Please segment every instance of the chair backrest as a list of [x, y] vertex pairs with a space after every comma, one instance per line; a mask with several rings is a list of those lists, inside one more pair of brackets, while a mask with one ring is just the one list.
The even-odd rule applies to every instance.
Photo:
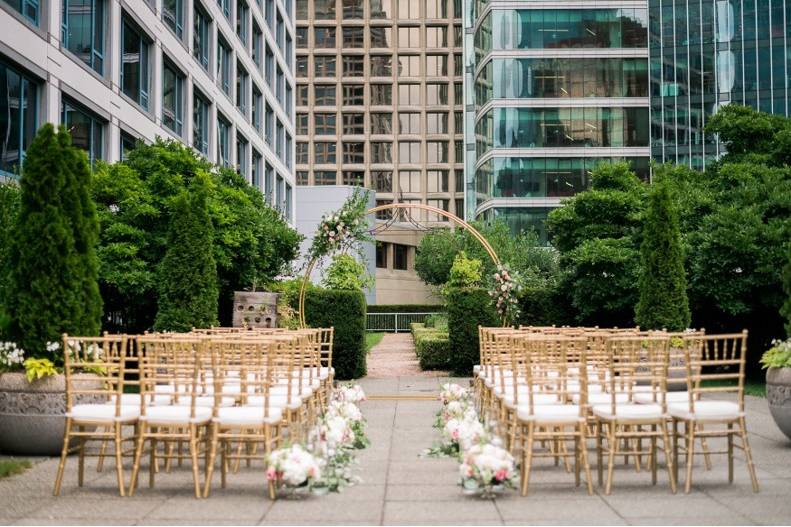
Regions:
[[685, 354], [687, 373], [690, 412], [694, 412], [696, 403], [704, 394], [735, 394], [740, 411], [744, 409], [744, 394], [745, 368], [748, 332], [744, 329], [741, 333], [713, 335], [702, 335], [685, 338]]
[[111, 402], [115, 404], [116, 417], [120, 416], [121, 404], [124, 382], [125, 365], [128, 353], [128, 340], [126, 335], [106, 335], [99, 337], [78, 337], [62, 334], [62, 347], [66, 388], [66, 409], [68, 413], [75, 404]]
[[320, 346], [321, 365], [322, 367], [331, 368], [332, 366], [334, 333], [334, 327], [328, 328], [320, 328], [319, 331], [321, 348]]
[[267, 418], [270, 414], [270, 394], [277, 341], [269, 336], [263, 336], [258, 339], [229, 337], [211, 343], [211, 362], [214, 398], [213, 410], [216, 415], [226, 399], [233, 398], [245, 405], [251, 396], [262, 397], [262, 404], [256, 405], [262, 407], [262, 415]]
[[146, 415], [146, 408], [159, 397], [165, 396], [170, 398], [170, 402], [190, 407], [190, 416], [195, 417], [196, 398], [201, 395], [206, 395], [212, 392], [213, 379], [208, 373], [211, 367], [211, 358], [208, 351], [208, 340], [189, 335], [180, 337], [162, 338], [155, 336], [145, 336], [137, 338], [140, 373], [141, 414]]
[[662, 337], [637, 336], [609, 338], [606, 342], [607, 374], [606, 384], [610, 397], [611, 412], [615, 415], [619, 394], [627, 394], [627, 401], [631, 402], [636, 386], [641, 385], [641, 391], [649, 393], [654, 403], [661, 405], [664, 412], [666, 408], [667, 375], [669, 362], [668, 345], [670, 339]]

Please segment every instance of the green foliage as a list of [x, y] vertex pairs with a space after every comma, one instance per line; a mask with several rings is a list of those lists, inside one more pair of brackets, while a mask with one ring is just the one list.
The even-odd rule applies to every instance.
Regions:
[[31, 468], [32, 466], [31, 462], [27, 460], [22, 460], [7, 459], [3, 460], [0, 460], [0, 479], [23, 473], [27, 469]]
[[446, 314], [437, 314], [428, 316], [425, 320], [425, 328], [433, 328], [438, 330], [448, 332], [448, 319]]
[[555, 281], [549, 283], [537, 284], [529, 283], [522, 288], [519, 297], [520, 311], [519, 324], [524, 325], [544, 326], [553, 325], [571, 325], [575, 323], [572, 312], [571, 301], [565, 294], [564, 289], [560, 287], [559, 282]]
[[471, 375], [474, 364], [478, 364], [480, 360], [478, 326], [492, 327], [498, 325], [497, 316], [487, 291], [482, 288], [470, 288], [466, 289], [449, 289], [446, 296], [447, 300], [449, 335], [450, 345], [453, 355], [451, 369], [455, 374], [464, 375]]
[[11, 234], [12, 240], [7, 263], [10, 269], [5, 306], [9, 320], [8, 336], [25, 350], [28, 358], [47, 358], [56, 363], [61, 358], [47, 349], [47, 342], [58, 342], [62, 333], [81, 335], [95, 335], [99, 333], [102, 303], [98, 293], [95, 247], [97, 228], [96, 211], [89, 195], [90, 173], [84, 152], [71, 146], [70, 137], [64, 128], [57, 130], [50, 124], [46, 124], [39, 131], [27, 151], [20, 182], [21, 192], [17, 221]]
[[207, 176], [199, 176], [192, 180], [189, 193], [183, 192], [174, 200], [170, 216], [170, 226], [168, 234], [168, 248], [158, 270], [159, 298], [155, 326], [156, 331], [171, 331], [184, 332], [217, 324], [218, 300], [217, 270], [212, 250], [214, 233], [207, 205], [207, 199], [210, 189], [210, 182]]
[[114, 321], [108, 329], [138, 333], [153, 326], [158, 297], [157, 270], [166, 253], [168, 232], [173, 203], [199, 174], [208, 175], [212, 184], [207, 196], [207, 207], [214, 230], [212, 252], [217, 268], [220, 296], [220, 322], [229, 324], [234, 291], [259, 288], [279, 275], [288, 273], [290, 263], [297, 255], [301, 236], [284, 221], [278, 212], [265, 203], [263, 195], [232, 170], [215, 166], [178, 141], [158, 140], [150, 145], [139, 143], [126, 162], [98, 166], [93, 189], [100, 216], [100, 283], [107, 310]]
[[338, 380], [357, 379], [366, 375], [366, 353], [365, 344], [366, 322], [366, 301], [362, 291], [330, 290], [315, 288], [307, 292], [305, 300], [305, 313], [306, 323], [311, 327], [334, 327], [333, 365], [335, 369], [335, 376]]
[[788, 258], [785, 266], [783, 270], [783, 285], [786, 296], [786, 299], [783, 305], [781, 313], [785, 316], [785, 329], [787, 338], [791, 338], [791, 242], [789, 242], [787, 252]]
[[720, 141], [726, 146], [727, 152], [721, 163], [738, 162], [757, 162], [777, 166], [787, 165], [791, 154], [791, 120], [782, 116], [760, 112], [749, 106], [730, 104], [719, 108], [717, 113], [709, 117], [705, 129], [707, 133], [718, 134]]
[[772, 347], [763, 354], [761, 361], [763, 368], [768, 368], [773, 367], [778, 368], [791, 367], [791, 339], [784, 341], [776, 340], [772, 342]]
[[372, 348], [379, 344], [382, 340], [384, 336], [384, 332], [367, 332], [366, 335], [366, 345], [365, 343], [366, 354], [371, 352]]
[[360, 290], [373, 287], [375, 280], [367, 274], [367, 270], [366, 266], [351, 255], [347, 254], [338, 254], [333, 259], [331, 264], [326, 271], [322, 283], [323, 286], [329, 289], [344, 290]]
[[690, 314], [687, 293], [681, 237], [677, 212], [672, 199], [669, 184], [661, 179], [661, 175], [658, 173], [654, 176], [659, 180], [651, 190], [642, 233], [641, 264], [639, 283], [639, 300], [635, 308], [635, 320], [640, 327], [646, 329], [666, 329], [670, 331], [681, 331], [690, 326]]
[[42, 378], [58, 374], [58, 372], [53, 362], [46, 358], [28, 358], [23, 363], [25, 370], [26, 378], [29, 383], [42, 379]]
[[452, 288], [476, 287], [480, 285], [482, 277], [482, 264], [481, 260], [467, 257], [466, 253], [463, 251], [455, 256], [448, 278], [447, 287]]
[[11, 278], [10, 255], [13, 237], [20, 201], [20, 189], [18, 185], [13, 182], [9, 183], [0, 183], [0, 336], [2, 336], [9, 321], [8, 315], [5, 311], [4, 304], [9, 294], [8, 288]]
[[411, 332], [415, 343], [416, 353], [420, 366], [422, 370], [447, 370], [452, 367], [453, 361], [448, 332], [447, 320], [445, 318], [443, 323], [438, 327], [431, 326], [427, 323], [414, 323], [410, 325]]
[[377, 305], [368, 305], [368, 313], [421, 313], [440, 312], [445, 311], [445, 306], [441, 304], [434, 305], [432, 304], [425, 305], [421, 304], [377, 304]]

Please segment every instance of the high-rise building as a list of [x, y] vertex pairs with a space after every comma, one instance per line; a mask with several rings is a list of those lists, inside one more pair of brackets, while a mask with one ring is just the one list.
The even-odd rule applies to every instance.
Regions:
[[786, 0], [718, 0], [707, 2], [684, 0], [649, 0], [651, 117], [652, 155], [657, 161], [685, 164], [697, 169], [704, 169], [707, 163], [722, 154], [724, 149], [715, 136], [703, 132], [707, 119], [723, 105], [731, 103], [749, 105], [761, 111], [783, 115], [791, 115], [791, 99], [789, 95], [791, 76], [791, 4]]
[[560, 205], [561, 199], [588, 188], [590, 170], [602, 160], [627, 159], [641, 176], [648, 177], [649, 165], [648, 13], [644, 3], [627, 0], [564, 2], [465, 0], [466, 80], [465, 120], [466, 126], [467, 218], [501, 218], [515, 231], [534, 228], [545, 241], [544, 220], [551, 209]]
[[0, 0], [0, 177], [15, 177], [36, 130], [46, 121], [65, 125], [70, 130], [73, 143], [87, 151], [90, 161], [103, 160], [111, 162], [122, 160], [138, 139], [150, 142], [157, 136], [180, 140], [216, 163], [236, 168], [249, 182], [264, 191], [269, 201], [293, 221], [293, 139], [294, 47], [293, 0]]
[[[463, 115], [462, 0], [297, 0], [296, 117], [297, 151], [297, 185], [360, 185], [376, 190], [378, 204], [394, 202], [416, 202], [463, 214]], [[441, 220], [414, 213], [414, 217], [429, 221]]]

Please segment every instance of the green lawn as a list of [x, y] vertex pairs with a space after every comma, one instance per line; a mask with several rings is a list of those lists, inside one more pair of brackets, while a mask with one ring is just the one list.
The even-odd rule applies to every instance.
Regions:
[[0, 479], [21, 473], [32, 466], [29, 460], [21, 460], [7, 459], [5, 460], [0, 460]]
[[374, 346], [378, 344], [382, 339], [385, 333], [381, 332], [367, 332], [366, 335], [366, 353], [369, 353]]

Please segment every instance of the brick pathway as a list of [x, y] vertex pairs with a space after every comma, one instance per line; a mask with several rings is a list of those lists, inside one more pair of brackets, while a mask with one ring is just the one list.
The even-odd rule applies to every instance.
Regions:
[[435, 377], [448, 375], [444, 372], [428, 371], [424, 372], [420, 369], [415, 351], [413, 339], [410, 333], [386, 333], [380, 343], [373, 347], [367, 359], [368, 378], [385, 378], [403, 376], [412, 376]]

